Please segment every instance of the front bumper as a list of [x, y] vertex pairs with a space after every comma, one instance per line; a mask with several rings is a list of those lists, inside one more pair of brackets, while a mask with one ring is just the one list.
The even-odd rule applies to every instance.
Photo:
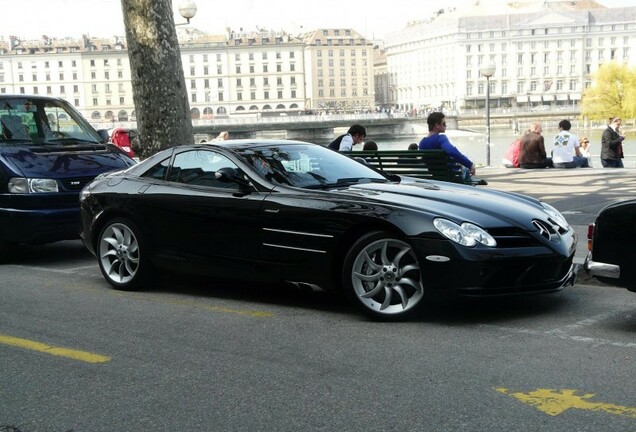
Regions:
[[611, 264], [609, 263], [597, 262], [592, 259], [592, 252], [588, 253], [588, 254], [584, 263], [584, 270], [589, 274], [596, 277], [605, 277], [615, 279], [619, 279], [621, 274], [620, 267], [619, 265]]
[[575, 283], [577, 274], [577, 267], [573, 262], [576, 240], [575, 236], [563, 241], [559, 248], [552, 249], [540, 246], [493, 249], [464, 248], [449, 241], [441, 240], [414, 241], [426, 290], [451, 292], [461, 296], [486, 297], [556, 292]]
[[79, 216], [79, 206], [73, 208], [53, 209], [22, 209], [0, 208], [0, 236], [8, 242], [17, 243], [42, 244], [79, 238], [80, 221]]

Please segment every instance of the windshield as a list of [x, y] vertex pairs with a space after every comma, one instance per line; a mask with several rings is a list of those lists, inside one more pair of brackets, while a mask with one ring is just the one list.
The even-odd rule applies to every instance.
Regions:
[[384, 182], [388, 181], [384, 176], [374, 171], [363, 163], [318, 145], [308, 144], [304, 145], [294, 144], [279, 144], [263, 147], [242, 148], [236, 150], [264, 179], [276, 184], [307, 188], [317, 188], [324, 189], [349, 185], [354, 183], [377, 182]]
[[0, 143], [10, 143], [33, 144], [37, 145], [46, 144], [56, 145], [82, 143], [100, 143], [100, 137], [81, 116], [69, 104], [57, 99], [18, 97], [0, 98]]

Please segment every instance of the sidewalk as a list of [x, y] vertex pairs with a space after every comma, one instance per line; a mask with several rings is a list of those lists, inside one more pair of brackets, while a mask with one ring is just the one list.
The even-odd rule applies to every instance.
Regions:
[[[578, 234], [578, 243], [574, 263], [582, 264], [587, 253], [587, 224], [594, 222], [596, 215], [602, 208], [611, 203], [628, 199], [636, 199], [636, 168], [615, 169], [593, 168], [559, 169], [550, 168], [529, 170], [484, 167], [477, 170], [477, 177], [485, 179], [489, 186], [476, 186], [482, 188], [490, 188], [520, 193], [537, 198], [552, 205], [562, 213]], [[589, 279], [583, 278], [589, 284]]]

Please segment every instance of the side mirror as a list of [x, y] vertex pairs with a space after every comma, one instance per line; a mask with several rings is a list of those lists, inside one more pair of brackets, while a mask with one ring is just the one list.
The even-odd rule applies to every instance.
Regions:
[[104, 129], [100, 129], [97, 131], [101, 139], [102, 144], [103, 143], [107, 143], [109, 140], [109, 135], [108, 130]]
[[221, 182], [230, 182], [239, 184], [242, 187], [249, 187], [251, 182], [244, 177], [239, 169], [227, 167], [223, 167], [225, 168], [221, 168], [215, 172], [215, 178]]

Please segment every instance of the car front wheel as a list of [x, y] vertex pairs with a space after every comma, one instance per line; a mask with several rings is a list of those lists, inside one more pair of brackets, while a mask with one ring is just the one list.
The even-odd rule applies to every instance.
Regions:
[[148, 280], [150, 263], [146, 253], [145, 242], [141, 232], [133, 222], [124, 218], [118, 218], [111, 221], [104, 226], [100, 233], [97, 246], [98, 261], [101, 272], [107, 281], [117, 289], [132, 291], [142, 288]]
[[343, 268], [343, 284], [346, 294], [352, 302], [373, 318], [385, 320], [395, 320], [403, 318], [412, 313], [423, 303], [424, 289], [419, 264], [413, 249], [409, 244], [392, 234], [384, 232], [371, 232], [360, 238], [351, 248], [346, 256]]

